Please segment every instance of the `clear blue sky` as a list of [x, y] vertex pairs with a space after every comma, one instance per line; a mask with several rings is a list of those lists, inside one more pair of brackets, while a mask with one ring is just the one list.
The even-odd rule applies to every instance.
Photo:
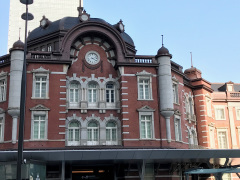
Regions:
[[[137, 51], [137, 55], [156, 55], [157, 51], [161, 46], [161, 35], [164, 34], [164, 44], [173, 56], [173, 61], [183, 66], [184, 70], [191, 66], [190, 57], [190, 51], [193, 55], [193, 65], [202, 71], [202, 77], [211, 82], [226, 82], [231, 80], [236, 83], [240, 83], [240, 75], [238, 74], [240, 65], [240, 0], [147, 0], [84, 0], [84, 7], [89, 14], [93, 17], [101, 18], [112, 24], [117, 23], [121, 18], [125, 26], [125, 31], [133, 38]], [[7, 50], [8, 20], [9, 0], [2, 0], [0, 7], [0, 22], [1, 26], [0, 33], [0, 56], [6, 54]]]

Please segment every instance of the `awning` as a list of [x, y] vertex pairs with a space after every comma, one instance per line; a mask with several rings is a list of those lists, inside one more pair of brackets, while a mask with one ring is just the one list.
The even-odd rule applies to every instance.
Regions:
[[[240, 158], [240, 151], [236, 149], [223, 150], [207, 149], [99, 149], [82, 149], [68, 150], [64, 149], [62, 150], [24, 150], [23, 155], [23, 159], [31, 159], [45, 161], [109, 161], [107, 160], [116, 161], [127, 161], [131, 160], [135, 161], [142, 160], [146, 160], [154, 162], [164, 162], [168, 163], [175, 162], [205, 162], [210, 160], [208, 159], [229, 158]], [[0, 161], [17, 161], [17, 151], [0, 151]]]

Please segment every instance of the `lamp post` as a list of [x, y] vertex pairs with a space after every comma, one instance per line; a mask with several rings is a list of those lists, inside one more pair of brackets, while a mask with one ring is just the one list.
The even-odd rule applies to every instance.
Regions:
[[24, 57], [23, 64], [22, 77], [21, 90], [20, 109], [20, 118], [19, 127], [18, 146], [18, 150], [17, 169], [17, 180], [21, 180], [21, 174], [23, 159], [23, 146], [24, 128], [25, 112], [25, 108], [26, 90], [26, 62], [27, 44], [27, 26], [28, 20], [32, 20], [33, 19], [33, 15], [30, 13], [28, 13], [28, 5], [32, 4], [33, 2], [33, 0], [20, 0], [21, 3], [26, 5], [26, 13], [23, 13], [21, 17], [24, 21], [25, 19], [25, 34]]

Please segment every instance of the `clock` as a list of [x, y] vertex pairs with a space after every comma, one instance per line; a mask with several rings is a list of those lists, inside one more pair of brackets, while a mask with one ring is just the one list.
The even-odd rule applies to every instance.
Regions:
[[41, 27], [45, 27], [47, 23], [47, 21], [48, 20], [44, 19], [40, 22]]
[[48, 17], [47, 19], [44, 15], [43, 17], [40, 21], [40, 27], [44, 29], [50, 24], [50, 21], [48, 19]]
[[95, 51], [88, 51], [85, 56], [85, 60], [86, 60], [88, 64], [93, 65], [97, 64], [100, 60], [100, 55]]

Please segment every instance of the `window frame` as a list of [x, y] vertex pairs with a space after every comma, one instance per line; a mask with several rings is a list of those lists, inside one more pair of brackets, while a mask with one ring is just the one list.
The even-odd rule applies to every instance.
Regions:
[[210, 144], [210, 148], [215, 149], [216, 148], [216, 144], [215, 141], [216, 143], [215, 138], [215, 127], [211, 125], [209, 125], [209, 130]]
[[0, 143], [3, 142], [4, 142], [4, 138], [5, 124], [5, 114], [1, 108], [0, 110], [0, 118], [2, 118], [2, 124], [0, 121], [1, 127], [0, 125], [1, 130], [0, 135]]
[[[217, 135], [218, 149], [229, 149], [228, 133], [228, 129], [226, 128], [218, 128], [217, 131]], [[220, 145], [220, 140], [219, 142], [220, 135], [219, 134], [220, 132], [224, 132], [226, 136], [225, 141], [226, 139], [226, 148], [221, 148]]]
[[[69, 81], [68, 90], [68, 101], [70, 109], [72, 107], [77, 107], [75, 108], [79, 107], [81, 100], [81, 87], [79, 82], [74, 80], [70, 82]], [[74, 101], [72, 103], [71, 101], [71, 90], [73, 89], [74, 90], [74, 99], [73, 97]], [[72, 84], [76, 84], [77, 86], [77, 88], [72, 88], [71, 87]], [[76, 94], [78, 94], [78, 97], [76, 97]], [[79, 92], [75, 92], [76, 90]]]
[[[87, 125], [87, 145], [90, 146], [99, 145], [100, 137], [100, 130], [99, 123], [96, 121], [90, 121]], [[94, 130], [97, 130], [97, 139], [95, 142], [94, 139]], [[91, 123], [96, 123], [97, 127], [89, 127], [90, 122]], [[91, 130], [91, 135], [92, 137], [90, 141], [89, 137], [89, 130]]]
[[[105, 90], [106, 102], [108, 106], [115, 106], [116, 100], [116, 86], [114, 82], [108, 82], [107, 84], [106, 82]], [[112, 100], [111, 93], [112, 95], [112, 90], [113, 92], [113, 102], [108, 102], [107, 95], [108, 95], [108, 91], [110, 91], [109, 97], [111, 98], [108, 98]], [[110, 84], [114, 85], [113, 86], [113, 88], [110, 88], [106, 87]]]
[[[79, 146], [81, 142], [81, 126], [80, 122], [76, 121], [77, 120], [73, 120], [69, 122], [68, 125], [67, 138], [68, 146]], [[70, 137], [69, 133], [70, 135], [70, 130], [73, 130], [73, 136], [75, 137], [73, 141], [70, 140]], [[70, 127], [71, 122], [72, 123], [78, 123], [78, 127]], [[74, 140], [76, 139], [76, 130], [78, 130], [79, 135], [78, 139], [79, 139], [78, 141]]]
[[[31, 140], [36, 141], [38, 141], [47, 140], [48, 128], [48, 111], [32, 111], [31, 118]], [[45, 125], [44, 138], [39, 138], [41, 137], [35, 138], [34, 135], [34, 124], [35, 120], [34, 117], [37, 116], [45, 116]]]
[[[44, 71], [46, 72], [34, 72], [33, 75], [33, 82], [32, 95], [32, 99], [49, 99], [49, 71]], [[36, 97], [36, 85], [37, 83], [36, 78], [38, 77], [46, 77], [46, 89], [45, 96]], [[41, 92], [41, 89], [40, 90]]]
[[0, 75], [0, 82], [3, 81], [4, 83], [4, 91], [2, 94], [2, 89], [0, 86], [0, 97], [3, 97], [1, 98], [0, 98], [0, 102], [4, 102], [8, 99], [6, 99], [7, 95], [7, 72], [2, 72]]
[[[155, 135], [154, 124], [154, 115], [153, 111], [148, 111], [150, 112], [145, 111], [144, 113], [144, 111], [140, 111], [139, 114], [139, 131], [140, 139], [143, 140], [150, 140], [155, 139]], [[142, 135], [142, 130], [141, 123], [142, 119], [140, 118], [143, 116], [150, 116], [151, 118], [151, 123], [150, 128], [151, 132], [151, 136], [150, 138], [144, 137]]]
[[[236, 119], [236, 120], [240, 120], [240, 107], [235, 107]], [[238, 112], [239, 112], [239, 113], [238, 114]]]
[[[189, 129], [188, 135], [189, 137], [189, 143], [190, 147], [193, 146], [198, 146], [197, 135], [197, 133], [195, 129]], [[192, 142], [194, 143], [191, 143]]]
[[174, 76], [173, 78], [172, 76], [172, 80], [173, 94], [173, 103], [179, 105], [179, 94], [177, 93], [179, 93], [178, 89], [179, 87], [179, 83], [178, 79]]
[[[116, 122], [111, 120], [106, 123], [106, 145], [118, 145], [118, 126]], [[116, 140], [113, 140], [113, 130], [117, 131], [115, 132], [116, 136]], [[113, 127], [108, 127], [107, 125], [110, 123], [114, 123], [115, 126]], [[108, 135], [107, 130], [110, 130], [110, 138], [108, 141], [107, 135], [107, 133]]]
[[[98, 107], [99, 97], [99, 84], [95, 81], [90, 81], [87, 85], [87, 98], [88, 106], [89, 108], [94, 107]], [[93, 91], [91, 93], [92, 93], [91, 98], [94, 99], [93, 96], [94, 95], [93, 90], [95, 89], [96, 91], [96, 98], [95, 96], [96, 101], [94, 102], [89, 101], [89, 96], [90, 94], [89, 90]], [[89, 84], [90, 86], [91, 84], [95, 84], [97, 86], [94, 88], [89, 88]]]
[[[148, 75], [147, 77], [146, 75], [144, 76], [140, 75], [142, 76], [138, 75], [137, 77], [138, 89], [138, 100], [148, 100], [146, 101], [150, 100], [153, 100], [152, 95], [152, 76]], [[140, 87], [141, 83], [139, 82], [142, 80], [148, 80], [148, 89], [149, 95], [148, 93], [149, 98], [144, 97], [142, 98], [141, 99]], [[143, 92], [145, 88], [143, 85]], [[145, 92], [143, 95], [144, 96], [146, 96]]]
[[[174, 125], [175, 137], [175, 141], [182, 142], [182, 132], [181, 121], [181, 117], [178, 115], [174, 115]], [[178, 125], [178, 129], [176, 129], [176, 123]]]
[[[215, 120], [226, 120], [226, 117], [225, 106], [221, 105], [216, 105], [214, 106], [215, 116]], [[224, 117], [223, 118], [219, 118], [220, 114], [219, 116], [217, 112], [219, 112], [216, 110], [220, 109], [223, 110], [223, 115]]]
[[212, 107], [211, 98], [207, 97], [206, 98], [206, 103], [207, 113], [208, 117], [212, 117]]

